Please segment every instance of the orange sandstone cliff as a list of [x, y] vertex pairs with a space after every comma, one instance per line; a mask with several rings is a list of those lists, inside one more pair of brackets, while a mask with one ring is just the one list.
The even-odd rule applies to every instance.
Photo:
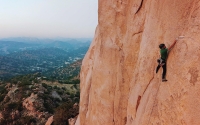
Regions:
[[[98, 5], [98, 24], [93, 41], [83, 61], [81, 72], [81, 90], [80, 113], [76, 125], [200, 125], [200, 43], [200, 0], [99, 0]], [[159, 57], [159, 50], [158, 45], [164, 42], [168, 48], [178, 36], [184, 36], [184, 38], [180, 39], [169, 54], [167, 65], [167, 76], [168, 82], [161, 82], [162, 68], [156, 75], [155, 71], [157, 64], [157, 60]]]

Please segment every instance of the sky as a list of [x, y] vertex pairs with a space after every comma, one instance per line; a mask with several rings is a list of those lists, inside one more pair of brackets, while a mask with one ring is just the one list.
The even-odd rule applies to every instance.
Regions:
[[97, 24], [98, 20], [98, 0], [0, 0], [0, 38], [17, 37], [26, 37], [49, 38], [54, 38], [58, 37], [71, 38], [93, 38]]

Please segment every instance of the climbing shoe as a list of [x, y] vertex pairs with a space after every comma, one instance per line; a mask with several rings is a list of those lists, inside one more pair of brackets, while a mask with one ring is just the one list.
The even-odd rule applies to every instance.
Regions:
[[162, 82], [166, 82], [167, 80], [166, 79], [162, 79]]

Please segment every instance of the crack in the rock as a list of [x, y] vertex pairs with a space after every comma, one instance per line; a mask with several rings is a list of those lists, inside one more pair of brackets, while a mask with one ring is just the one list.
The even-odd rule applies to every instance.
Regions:
[[[153, 76], [150, 80], [142, 95], [142, 96], [139, 95], [137, 100], [136, 109], [136, 113], [139, 106], [141, 98], [144, 94], [149, 86], [151, 82], [154, 78], [154, 73]], [[155, 65], [154, 68], [155, 70]]]
[[141, 98], [141, 96], [139, 95], [137, 100], [136, 111], [136, 113], [139, 106]]
[[[137, 101], [136, 108], [136, 113], [140, 104], [141, 96], [139, 94]], [[154, 74], [153, 76], [150, 80], [142, 95], [144, 95], [144, 94], [146, 91], [151, 82], [154, 78]]]
[[144, 0], [142, 0], [138, 9], [135, 14], [137, 14], [142, 7], [143, 3]]
[[148, 84], [143, 93], [143, 96], [146, 91], [151, 82], [154, 78], [154, 74], [153, 76], [150, 80]]
[[133, 36], [141, 33], [144, 31], [140, 31], [135, 33], [131, 36]]
[[[155, 97], [151, 111], [149, 118], [148, 123], [147, 125], [149, 125], [151, 116], [152, 116], [153, 108], [154, 110], [155, 103], [157, 96], [161, 83], [159, 83], [155, 96]], [[154, 74], [153, 77], [150, 81], [149, 84], [150, 84], [154, 77]], [[145, 88], [145, 91], [142, 93], [144, 94], [146, 90]], [[155, 65], [154, 68], [155, 70]]]
[[[90, 78], [89, 84], [88, 87], [89, 85], [88, 89], [87, 102], [87, 104], [84, 104], [87, 106], [86, 113], [87, 114], [88, 113], [88, 109], [90, 102], [90, 94], [89, 94], [91, 90], [91, 85], [92, 79]], [[92, 69], [93, 71], [93, 68]]]

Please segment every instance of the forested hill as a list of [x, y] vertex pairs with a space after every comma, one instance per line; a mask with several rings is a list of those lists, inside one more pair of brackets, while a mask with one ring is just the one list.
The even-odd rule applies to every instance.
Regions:
[[39, 42], [23, 42], [1, 41], [0, 39], [0, 45], [1, 43], [0, 50], [0, 77], [1, 79], [10, 78], [17, 75], [21, 75], [39, 72], [39, 73], [43, 73], [48, 74], [47, 72], [51, 72], [59, 68], [61, 68], [65, 67], [74, 62], [83, 58], [89, 47], [90, 43], [90, 41], [83, 42], [75, 40], [73, 42], [73, 40], [66, 42], [61, 41]]

